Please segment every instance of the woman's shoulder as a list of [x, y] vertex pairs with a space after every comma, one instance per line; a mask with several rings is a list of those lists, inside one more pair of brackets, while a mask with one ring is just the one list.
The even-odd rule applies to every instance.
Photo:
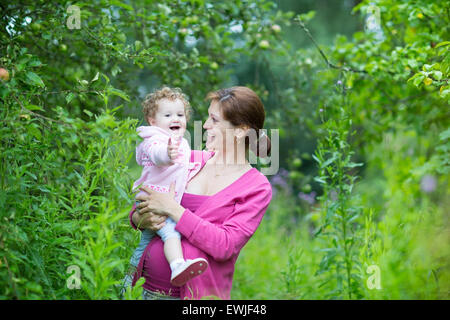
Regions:
[[266, 189], [271, 190], [271, 185], [269, 181], [265, 175], [263, 174], [257, 169], [253, 167], [253, 168], [249, 169], [245, 175], [244, 173], [243, 179], [244, 177], [244, 182], [249, 188], [254, 189]]
[[246, 203], [250, 205], [257, 203], [256, 207], [260, 206], [264, 206], [268, 204], [271, 200], [272, 196], [272, 188], [270, 183], [266, 176], [261, 173], [260, 171], [255, 168], [252, 168], [244, 174], [233, 187], [229, 189], [227, 193], [231, 200], [240, 203]]
[[264, 195], [270, 196], [272, 193], [272, 188], [270, 183], [266, 176], [261, 173], [258, 169], [253, 167], [247, 171], [236, 181], [231, 185], [228, 194], [238, 198], [245, 198]]

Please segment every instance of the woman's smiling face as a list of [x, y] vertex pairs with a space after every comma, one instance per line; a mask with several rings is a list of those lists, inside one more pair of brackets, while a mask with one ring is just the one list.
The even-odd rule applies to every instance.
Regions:
[[212, 101], [208, 110], [208, 118], [204, 124], [203, 128], [207, 131], [206, 149], [213, 151], [224, 151], [229, 148], [226, 146], [232, 147], [234, 144], [234, 138], [226, 137], [227, 130], [235, 129], [235, 127], [228, 121], [224, 119], [218, 102], [216, 101]]

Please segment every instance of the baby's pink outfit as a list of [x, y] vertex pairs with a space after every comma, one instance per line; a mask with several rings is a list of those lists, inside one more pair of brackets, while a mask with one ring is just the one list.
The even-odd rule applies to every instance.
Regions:
[[[180, 203], [188, 180], [189, 170], [189, 163], [191, 151], [187, 140], [183, 138], [178, 149], [179, 155], [175, 160], [175, 164], [171, 165], [171, 161], [168, 155], [167, 148], [169, 139], [172, 134], [156, 126], [142, 126], [137, 128], [138, 134], [145, 140], [138, 145], [136, 152], [136, 160], [139, 165], [143, 167], [142, 173], [139, 179], [133, 185], [134, 190], [141, 184], [148, 187], [153, 190], [165, 193], [169, 192], [170, 184], [175, 181], [175, 200]], [[147, 194], [141, 190], [139, 194]], [[172, 143], [176, 144], [177, 142], [172, 139]]]
[[[175, 191], [174, 200], [180, 203], [189, 177], [189, 172], [193, 172], [194, 164], [190, 163], [191, 151], [187, 141], [181, 137], [177, 138], [171, 136], [171, 133], [155, 126], [142, 126], [137, 129], [139, 136], [143, 138], [143, 142], [139, 144], [136, 150], [136, 159], [138, 164], [143, 167], [141, 176], [134, 184], [132, 188], [136, 190], [141, 185], [145, 186], [160, 193], [168, 193], [171, 184], [175, 181]], [[171, 284], [177, 286], [181, 286], [194, 277], [206, 270], [208, 264], [206, 260], [202, 258], [186, 260], [180, 259], [173, 261], [174, 265], [172, 272]], [[137, 267], [146, 248], [154, 236], [154, 232], [149, 230], [143, 230], [139, 245], [135, 250], [130, 260], [130, 264]], [[156, 232], [164, 242], [172, 238], [181, 238], [180, 233], [175, 230], [176, 223], [171, 218], [167, 217], [164, 226]], [[172, 162], [168, 155], [168, 144], [171, 137], [173, 144], [178, 146], [178, 157]], [[124, 284], [133, 284], [133, 282], [129, 277], [125, 277]], [[146, 194], [146, 191], [141, 191], [137, 194]]]

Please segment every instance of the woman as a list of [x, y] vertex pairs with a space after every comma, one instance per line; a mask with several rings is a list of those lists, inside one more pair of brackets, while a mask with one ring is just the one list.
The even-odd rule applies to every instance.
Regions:
[[144, 291], [144, 298], [154, 298], [156, 292], [161, 292], [168, 297], [179, 299], [196, 299], [213, 296], [229, 300], [235, 263], [240, 251], [256, 230], [271, 200], [272, 193], [270, 184], [265, 176], [251, 166], [245, 156], [249, 148], [258, 156], [262, 149], [265, 155], [270, 154], [270, 139], [258, 130], [263, 129], [265, 114], [263, 104], [259, 98], [251, 89], [244, 87], [234, 87], [211, 93], [206, 97], [211, 101], [208, 111], [209, 116], [203, 127], [207, 132], [206, 148], [211, 151], [192, 151], [191, 160], [193, 169], [180, 205], [174, 201], [174, 185], [168, 193], [159, 193], [144, 187], [143, 189], [149, 194], [136, 198], [142, 202], [130, 214], [132, 225], [157, 231], [162, 227], [167, 216], [176, 221], [176, 229], [182, 236], [183, 253], [186, 259], [197, 257], [205, 258], [209, 263], [208, 269], [201, 275], [188, 282], [183, 287], [174, 287], [170, 285], [170, 270], [163, 252], [163, 244], [159, 237], [155, 237], [147, 247], [139, 264], [135, 280], [141, 275], [145, 276]]

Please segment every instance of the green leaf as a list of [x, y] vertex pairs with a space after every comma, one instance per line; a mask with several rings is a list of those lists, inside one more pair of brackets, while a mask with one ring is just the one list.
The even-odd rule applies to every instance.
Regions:
[[432, 73], [437, 80], [441, 80], [442, 78], [442, 72], [440, 71], [433, 71]]
[[350, 162], [344, 167], [351, 168], [361, 166], [363, 166], [363, 163], [358, 163]]
[[91, 81], [92, 82], [94, 82], [98, 80], [99, 76], [99, 72], [97, 72], [95, 76]]
[[108, 93], [114, 95], [118, 96], [127, 101], [130, 102], [130, 100], [127, 94], [124, 92], [118, 89], [110, 87], [108, 90]]
[[34, 60], [30, 61], [28, 65], [32, 67], [38, 67], [42, 65], [41, 61], [37, 60]]
[[35, 73], [30, 71], [26, 73], [26, 75], [27, 83], [34, 86], [45, 87], [45, 85], [41, 78]]
[[413, 83], [415, 86], [419, 86], [425, 78], [425, 76], [424, 75], [419, 73], [419, 75], [414, 79]]
[[422, 66], [422, 70], [424, 71], [428, 71], [432, 69], [433, 65], [425, 64]]
[[335, 161], [338, 157], [338, 153], [333, 153], [333, 155], [328, 159], [324, 162], [322, 163], [320, 167], [323, 168], [327, 167], [328, 166]]
[[38, 180], [37, 179], [36, 175], [35, 175], [32, 173], [28, 171], [25, 171], [25, 174], [29, 176], [34, 180]]
[[37, 128], [33, 126], [31, 126], [29, 127], [29, 131], [37, 140], [41, 140], [42, 136], [40, 130]]
[[25, 106], [28, 110], [35, 110], [44, 111], [44, 109], [42, 109], [42, 107], [35, 105], [30, 104]]
[[415, 69], [418, 65], [417, 61], [413, 59], [408, 59], [407, 63], [408, 63], [409, 66], [413, 69]]
[[417, 73], [415, 74], [407, 80], [407, 82], [411, 81], [415, 79], [421, 75], [421, 73]]
[[70, 105], [70, 103], [73, 99], [75, 96], [76, 95], [72, 92], [71, 92], [67, 94], [65, 98], [68, 105], [69, 103]]
[[312, 158], [319, 164], [321, 163], [321, 161], [316, 155], [312, 154]]
[[450, 41], [443, 41], [445, 42], [441, 42], [434, 47], [437, 48], [444, 46], [450, 45]]
[[439, 137], [441, 141], [443, 141], [450, 138], [450, 128], [448, 128], [448, 129], [440, 133]]
[[50, 193], [51, 191], [45, 187], [40, 185], [38, 185], [37, 188], [41, 191], [45, 193]]
[[106, 83], [109, 83], [110, 81], [109, 77], [108, 77], [104, 74], [103, 73], [101, 74], [104, 79]]
[[321, 226], [314, 232], [313, 237], [317, 237], [318, 235], [322, 233], [323, 229], [323, 226]]
[[126, 200], [129, 200], [130, 197], [127, 194], [119, 185], [115, 184], [115, 187], [121, 197]]
[[112, 5], [114, 5], [120, 7], [129, 11], [133, 11], [134, 10], [133, 7], [122, 2], [117, 0], [111, 0], [110, 3]]
[[314, 179], [315, 181], [320, 183], [322, 184], [326, 184], [326, 180], [323, 179], [325, 178], [319, 177], [314, 177]]

